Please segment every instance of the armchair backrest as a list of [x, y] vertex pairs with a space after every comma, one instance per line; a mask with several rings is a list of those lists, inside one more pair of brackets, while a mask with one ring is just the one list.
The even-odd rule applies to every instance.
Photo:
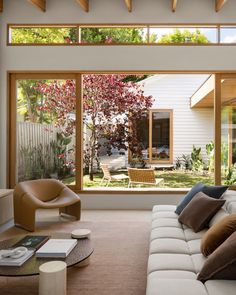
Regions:
[[111, 175], [109, 169], [108, 164], [102, 164], [100, 165], [103, 172], [105, 178], [110, 179], [111, 177]]
[[60, 181], [53, 179], [41, 179], [37, 180], [32, 180], [18, 183], [15, 189], [18, 193], [19, 194], [24, 195], [22, 194], [28, 193], [33, 195], [40, 200], [44, 202], [53, 200], [53, 199], [57, 198], [57, 197], [65, 186], [65, 185], [60, 182]]
[[128, 174], [131, 182], [144, 183], [149, 183], [153, 184], [156, 182], [155, 177], [154, 169], [144, 169], [132, 168], [128, 168]]

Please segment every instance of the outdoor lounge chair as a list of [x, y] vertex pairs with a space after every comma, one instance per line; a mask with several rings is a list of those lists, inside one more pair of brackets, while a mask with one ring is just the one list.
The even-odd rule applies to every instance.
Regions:
[[155, 176], [154, 169], [144, 169], [132, 168], [128, 168], [129, 182], [128, 187], [132, 187], [133, 184], [141, 184], [158, 186], [159, 185], [163, 185], [164, 183], [164, 179], [162, 178], [155, 178]]
[[101, 168], [103, 172], [103, 174], [104, 174], [102, 179], [101, 184], [105, 181], [107, 181], [106, 186], [108, 186], [109, 185], [111, 181], [122, 181], [130, 178], [127, 175], [123, 174], [111, 175], [109, 169], [108, 164], [101, 164]]
[[41, 179], [37, 180], [32, 180], [18, 183], [15, 188], [13, 193], [14, 199], [14, 217], [15, 225], [19, 226], [29, 231], [35, 231], [35, 214], [37, 209], [48, 209], [59, 208], [59, 212], [74, 216], [78, 220], [80, 220], [81, 208], [81, 202], [79, 196], [59, 181], [54, 179]]

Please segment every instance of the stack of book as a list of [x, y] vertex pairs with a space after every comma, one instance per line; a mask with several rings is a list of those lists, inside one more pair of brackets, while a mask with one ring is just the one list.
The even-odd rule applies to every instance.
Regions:
[[[15, 244], [9, 249], [0, 250], [0, 266], [20, 266], [22, 265], [35, 254], [36, 257], [53, 258], [66, 258], [74, 248], [77, 243], [77, 239], [50, 239], [49, 240], [50, 236], [34, 236], [28, 235]], [[19, 255], [16, 253], [21, 253]]]
[[[34, 255], [35, 251], [41, 247], [44, 243], [48, 241], [50, 237], [48, 236], [35, 236], [27, 235], [22, 239], [12, 246], [11, 248], [7, 249], [0, 250], [0, 266], [20, 266], [22, 265]], [[22, 252], [22, 257], [19, 253], [20, 253]], [[24, 247], [23, 250], [22, 250], [22, 247]], [[25, 251], [22, 251], [24, 250], [25, 247]], [[17, 253], [19, 254], [18, 256]]]

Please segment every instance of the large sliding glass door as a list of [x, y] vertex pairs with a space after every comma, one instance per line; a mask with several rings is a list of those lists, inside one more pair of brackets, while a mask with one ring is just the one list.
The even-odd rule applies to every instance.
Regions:
[[11, 97], [10, 106], [11, 110], [10, 121], [11, 132], [10, 143], [10, 177], [9, 181], [12, 187], [18, 182], [43, 178], [55, 178], [72, 187], [75, 188], [76, 184], [76, 167], [78, 160], [76, 146], [76, 123], [77, 112], [76, 108], [77, 102], [77, 79], [76, 75], [60, 74], [16, 74], [11, 76]]

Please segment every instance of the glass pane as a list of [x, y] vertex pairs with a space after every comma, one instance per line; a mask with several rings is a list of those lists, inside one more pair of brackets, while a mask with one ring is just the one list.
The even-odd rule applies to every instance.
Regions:
[[108, 28], [94, 27], [92, 28], [81, 28], [80, 31], [80, 35], [81, 43], [141, 43], [146, 42], [147, 38], [147, 29], [145, 28], [133, 28], [125, 27], [121, 28], [121, 27], [117, 28], [113, 27]]
[[192, 28], [188, 27], [184, 28], [179, 27], [173, 28], [168, 27], [164, 28], [153, 27], [151, 28], [150, 29], [150, 42], [165, 43], [216, 43], [217, 41], [217, 30], [218, 29], [209, 27], [210, 28]]
[[155, 161], [155, 160], [160, 161], [168, 161], [170, 158], [170, 113], [168, 112], [153, 112], [152, 115], [152, 160]]
[[228, 79], [226, 80], [222, 80], [221, 87], [222, 94], [221, 95], [221, 106], [222, 104], [221, 113], [221, 159], [222, 183], [226, 184], [231, 185], [236, 183], [236, 98], [235, 100], [236, 94], [236, 80], [232, 79]]
[[221, 27], [220, 32], [220, 42], [223, 43], [236, 43], [236, 27]]
[[44, 27], [39, 28], [34, 27], [30, 28], [10, 28], [9, 34], [11, 35], [9, 37], [10, 43], [20, 44], [29, 43], [36, 43], [40, 44], [55, 43], [59, 44], [68, 43], [73, 43], [77, 42], [77, 28], [75, 27], [60, 28], [56, 27], [52, 27], [48, 28]]
[[75, 184], [75, 106], [76, 102], [75, 91], [75, 80], [18, 80], [17, 83], [17, 164], [17, 180], [21, 181], [44, 178], [54, 178], [62, 180], [65, 184]]

